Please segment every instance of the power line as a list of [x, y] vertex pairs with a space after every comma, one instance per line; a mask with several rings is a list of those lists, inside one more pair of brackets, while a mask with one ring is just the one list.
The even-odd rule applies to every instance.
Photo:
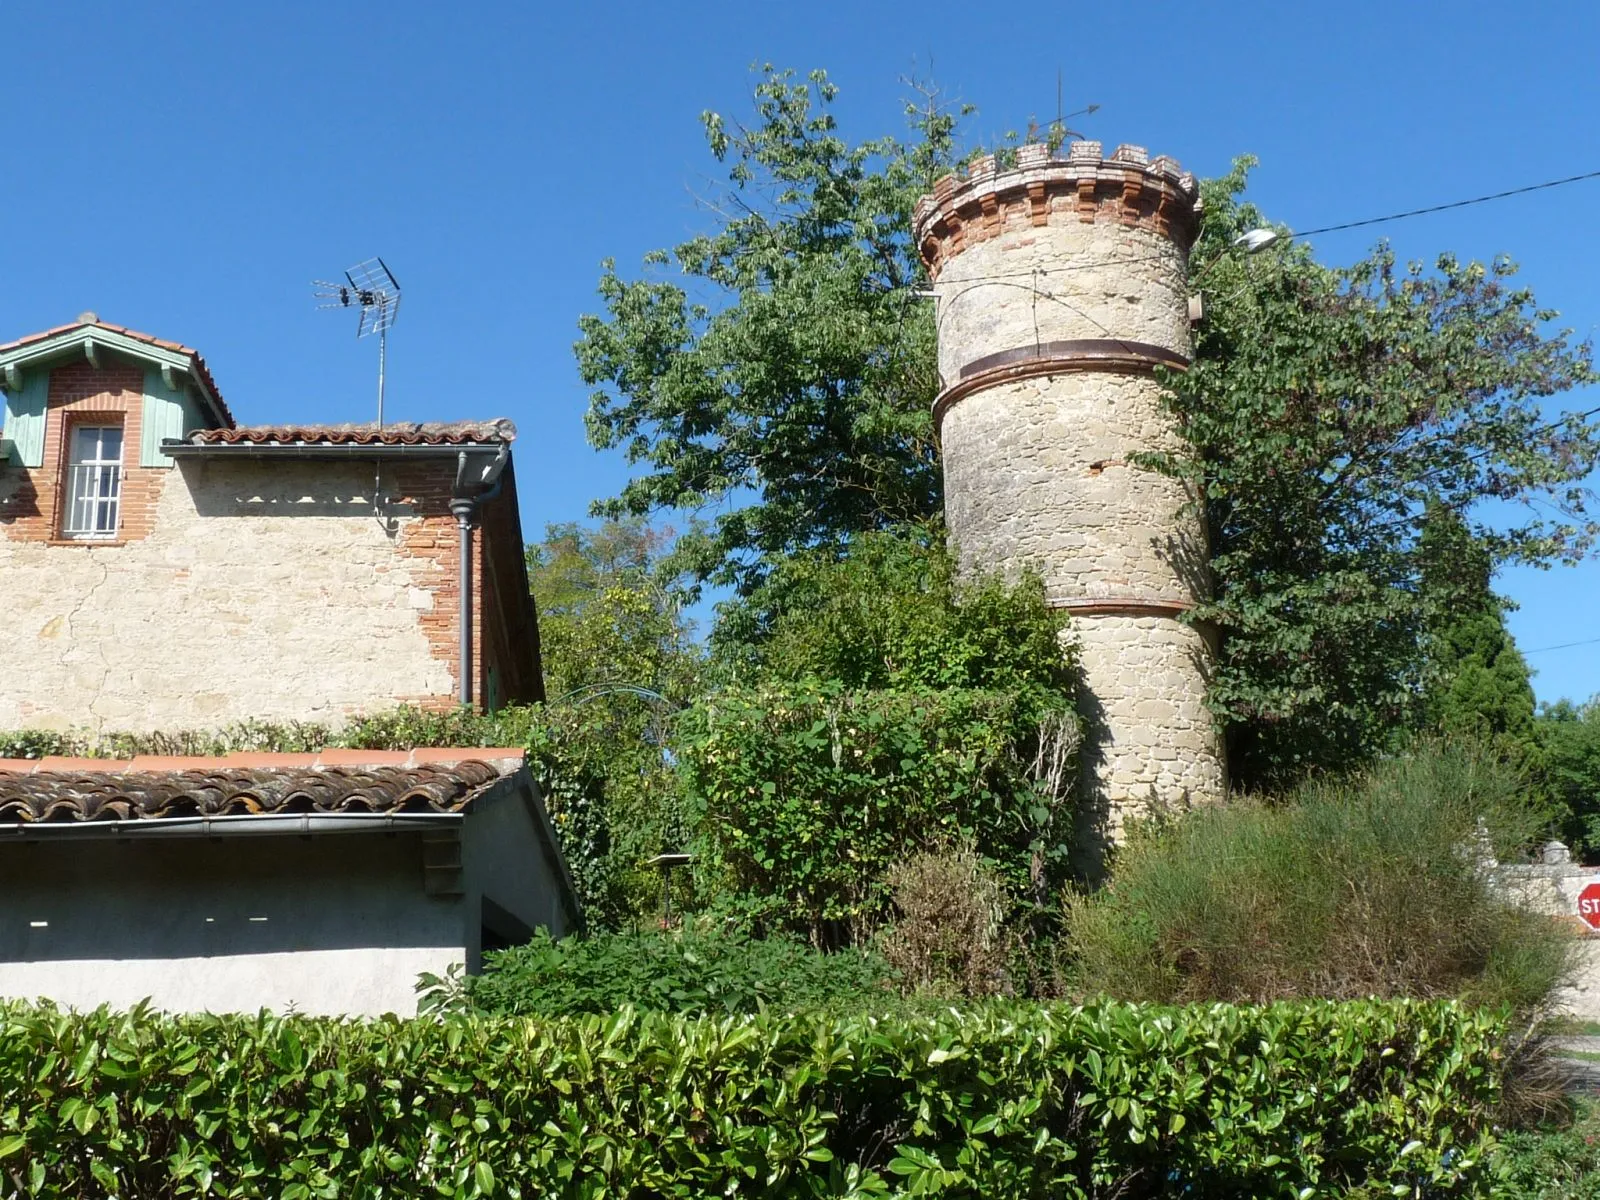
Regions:
[[1524, 656], [1534, 654], [1596, 644], [1600, 644], [1600, 638], [1593, 638], [1573, 642], [1530, 649], [1520, 651]]
[[1463, 200], [1405, 211], [1397, 213], [1297, 232], [1291, 235], [1296, 238], [1304, 238], [1323, 233], [1341, 231], [1471, 206], [1523, 194], [1553, 188], [1600, 177], [1600, 170], [1548, 181]]

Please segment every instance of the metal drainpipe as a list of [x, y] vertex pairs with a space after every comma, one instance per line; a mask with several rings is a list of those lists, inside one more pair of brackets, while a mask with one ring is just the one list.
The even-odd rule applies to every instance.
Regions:
[[473, 607], [472, 590], [472, 570], [473, 520], [477, 504], [476, 498], [458, 497], [452, 499], [450, 507], [457, 520], [460, 537], [459, 630], [459, 703], [464, 706], [473, 705], [472, 625]]

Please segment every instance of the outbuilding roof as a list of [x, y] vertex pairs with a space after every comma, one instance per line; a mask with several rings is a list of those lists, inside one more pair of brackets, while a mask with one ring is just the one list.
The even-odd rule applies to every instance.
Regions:
[[237, 754], [214, 758], [136, 758], [124, 761], [81, 759], [0, 760], [0, 825], [31, 826], [267, 815], [466, 814], [477, 801], [522, 767], [522, 751], [511, 749], [432, 749], [407, 752], [325, 751], [318, 754]]

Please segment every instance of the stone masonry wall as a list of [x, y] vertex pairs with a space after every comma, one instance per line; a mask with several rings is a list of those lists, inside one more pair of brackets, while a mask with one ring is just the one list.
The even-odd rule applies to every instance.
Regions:
[[150, 470], [158, 488], [145, 537], [108, 544], [47, 542], [26, 537], [5, 517], [18, 493], [37, 487], [30, 472], [0, 468], [0, 573], [6, 646], [0, 670], [0, 728], [174, 729], [212, 726], [240, 719], [332, 721], [402, 701], [454, 704], [456, 544], [453, 522], [438, 501], [448, 489], [448, 464], [437, 481], [413, 467], [395, 481], [394, 536], [373, 516], [371, 463], [191, 460], [176, 468]]
[[1051, 601], [1066, 605], [1075, 600], [1137, 598], [1185, 606], [1205, 591], [1205, 539], [1193, 512], [1193, 498], [1181, 480], [1128, 465], [1132, 452], [1175, 447], [1170, 419], [1160, 404], [1160, 386], [1148, 376], [1097, 371], [1031, 377], [974, 392], [947, 410], [942, 425], [947, 523], [964, 567], [1012, 572], [1027, 565], [1041, 573]]
[[945, 388], [935, 406], [944, 460], [947, 526], [966, 570], [1038, 571], [1052, 603], [1074, 614], [1068, 635], [1078, 647], [1088, 740], [1084, 751], [1086, 842], [1116, 837], [1124, 816], [1141, 807], [1213, 801], [1227, 789], [1220, 739], [1205, 700], [1213, 655], [1203, 633], [1180, 619], [1208, 590], [1204, 525], [1195, 498], [1180, 481], [1132, 464], [1137, 453], [1180, 449], [1181, 442], [1155, 376], [1158, 365], [1181, 370], [1191, 352], [1187, 297], [1187, 251], [1194, 227], [1195, 185], [1173, 162], [1128, 146], [1103, 159], [1098, 143], [1077, 143], [1065, 159], [1052, 160], [1043, 146], [1022, 147], [1015, 170], [999, 171], [994, 159], [978, 159], [963, 178], [944, 179], [917, 207], [916, 235], [938, 299], [939, 362]]
[[1161, 346], [1187, 357], [1191, 344], [1187, 308], [1187, 257], [1183, 247], [1150, 230], [1107, 223], [1081, 224], [1073, 217], [1065, 238], [1059, 220], [1046, 227], [1013, 229], [966, 249], [946, 263], [937, 280], [940, 372], [947, 384], [960, 379], [961, 368], [983, 355], [1056, 340], [1118, 338]]

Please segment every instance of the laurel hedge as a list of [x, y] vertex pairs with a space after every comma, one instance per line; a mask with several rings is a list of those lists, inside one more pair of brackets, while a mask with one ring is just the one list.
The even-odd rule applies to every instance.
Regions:
[[980, 1196], [984, 1197], [1482, 1195], [1488, 1184], [1501, 1019], [1451, 1002], [1352, 1002], [1173, 1008], [1107, 1003], [1085, 1008], [1006, 1005], [888, 1018], [811, 1015], [699, 1018], [633, 1012], [557, 1019], [462, 1017], [340, 1021], [279, 1015], [174, 1017], [146, 1011], [76, 1013], [17, 1004], [0, 1005], [0, 1188], [27, 1197], [423, 1197]]

